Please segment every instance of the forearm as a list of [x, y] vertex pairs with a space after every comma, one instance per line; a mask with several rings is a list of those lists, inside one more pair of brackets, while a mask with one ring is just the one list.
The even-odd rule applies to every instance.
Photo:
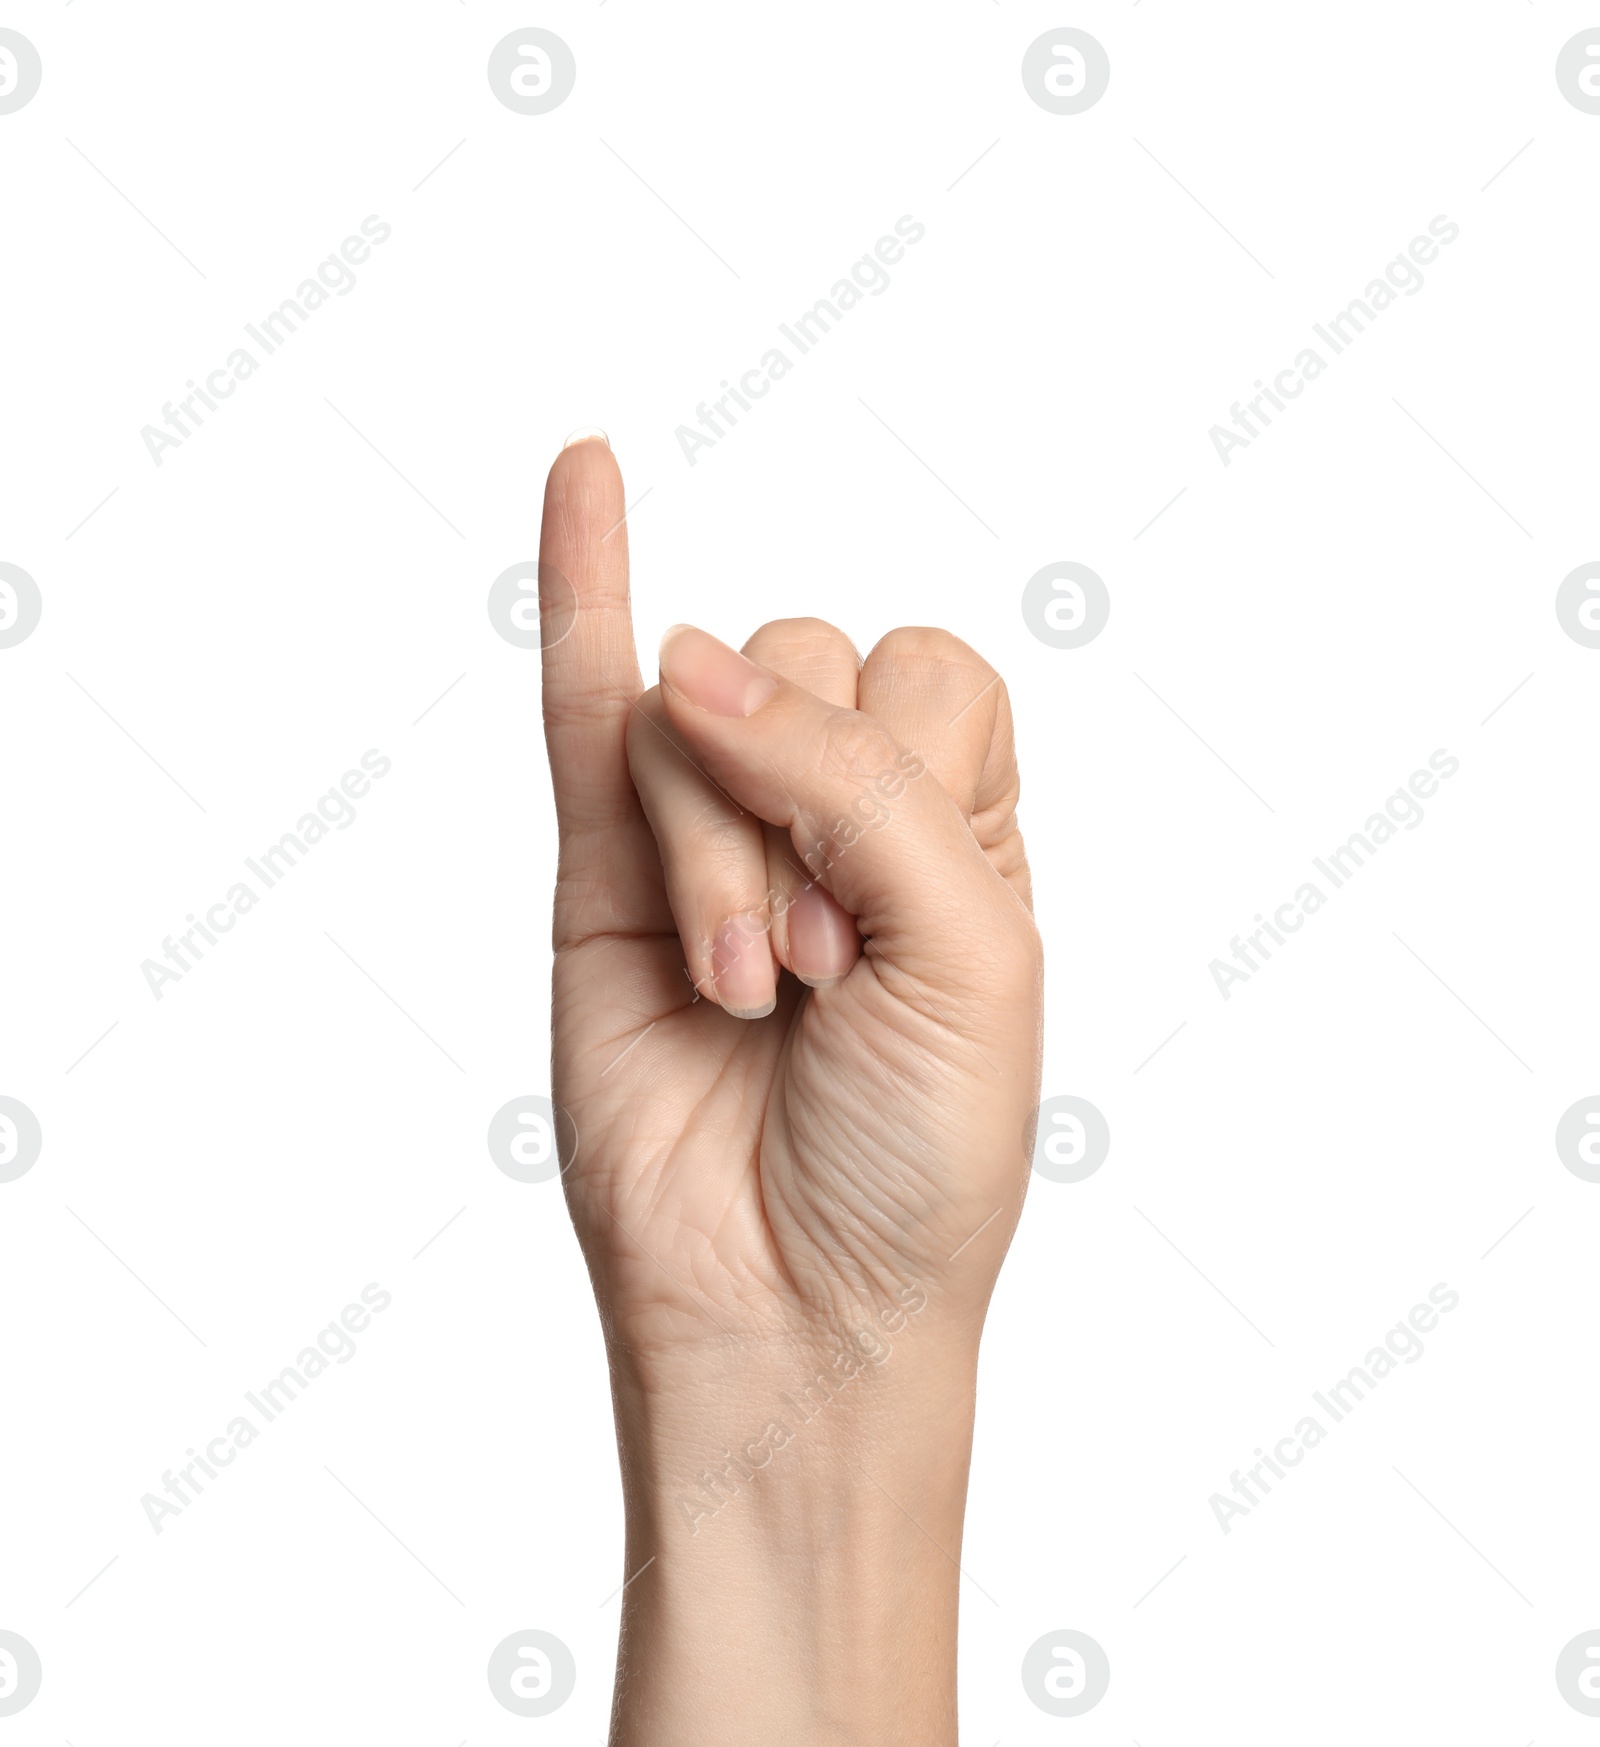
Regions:
[[612, 1747], [852, 1747], [857, 1744], [952, 1747], [956, 1741], [955, 1668], [960, 1545], [972, 1426], [972, 1365], [967, 1359], [933, 1367], [898, 1354], [843, 1381], [814, 1362], [761, 1366], [739, 1378], [663, 1390], [620, 1375], [616, 1392], [628, 1520], [626, 1572]]

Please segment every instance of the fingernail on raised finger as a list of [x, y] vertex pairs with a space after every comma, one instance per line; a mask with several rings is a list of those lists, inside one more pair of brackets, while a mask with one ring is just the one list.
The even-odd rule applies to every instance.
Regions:
[[708, 713], [724, 717], [748, 717], [770, 698], [778, 683], [777, 678], [704, 631], [688, 625], [675, 625], [668, 630], [662, 641], [659, 659], [661, 677], [671, 688]]

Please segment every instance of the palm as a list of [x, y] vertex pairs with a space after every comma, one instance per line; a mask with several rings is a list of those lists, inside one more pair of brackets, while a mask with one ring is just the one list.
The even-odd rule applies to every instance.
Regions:
[[[837, 988], [814, 993], [788, 983], [772, 1016], [750, 1023], [697, 996], [684, 975], [682, 945], [669, 920], [659, 934], [592, 938], [558, 954], [555, 974], [557, 1099], [572, 1119], [578, 1141], [566, 1181], [585, 1242], [603, 1252], [635, 1339], [673, 1336], [732, 1319], [766, 1325], [794, 1308], [828, 1311], [868, 1285], [881, 1292], [927, 1274], [1016, 1186], [1003, 1172], [976, 1172], [956, 1200], [915, 1161], [944, 1155], [975, 1083], [972, 1067], [937, 1061], [915, 1035], [931, 1025], [885, 990], [870, 959]], [[908, 1056], [945, 1082], [940, 1098], [910, 1102], [883, 1065]]]

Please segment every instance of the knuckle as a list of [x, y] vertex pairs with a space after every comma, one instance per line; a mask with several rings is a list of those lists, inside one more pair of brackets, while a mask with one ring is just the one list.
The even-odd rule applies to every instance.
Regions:
[[598, 693], [558, 694], [546, 691], [542, 707], [543, 721], [551, 730], [614, 731], [620, 727], [617, 701]]
[[919, 626], [902, 626], [889, 631], [875, 646], [869, 659], [885, 658], [898, 662], [939, 665], [986, 673], [991, 671], [987, 662], [961, 638], [941, 627]]
[[857, 783], [868, 782], [895, 768], [901, 756], [901, 748], [887, 729], [872, 717], [858, 711], [841, 709], [829, 712], [824, 724], [819, 751], [822, 776], [830, 781]]
[[744, 646], [744, 653], [763, 664], [774, 668], [799, 683], [806, 683], [813, 674], [828, 674], [844, 666], [859, 668], [860, 658], [849, 635], [821, 618], [803, 616], [770, 621], [757, 630]]
[[750, 642], [785, 644], [826, 641], [848, 644], [849, 640], [844, 632], [821, 618], [812, 616], [796, 616], [768, 621], [755, 632]]
[[992, 723], [1007, 712], [1005, 684], [991, 664], [954, 633], [939, 627], [902, 626], [886, 634], [869, 655], [866, 666], [876, 689], [886, 687], [947, 706], [946, 715], [957, 719], [972, 711], [974, 719], [965, 731], [970, 732], [980, 723]]

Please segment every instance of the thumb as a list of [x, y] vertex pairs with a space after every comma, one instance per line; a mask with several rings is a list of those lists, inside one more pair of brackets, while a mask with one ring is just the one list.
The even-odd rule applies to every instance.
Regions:
[[798, 862], [853, 915], [875, 958], [955, 997], [1015, 996], [1018, 978], [1033, 974], [1037, 939], [1025, 907], [991, 865], [958, 807], [913, 749], [905, 748], [872, 716], [830, 704], [693, 627], [677, 625], [665, 635], [660, 653], [661, 695], [671, 723], [710, 778], [744, 808], [789, 833]]

